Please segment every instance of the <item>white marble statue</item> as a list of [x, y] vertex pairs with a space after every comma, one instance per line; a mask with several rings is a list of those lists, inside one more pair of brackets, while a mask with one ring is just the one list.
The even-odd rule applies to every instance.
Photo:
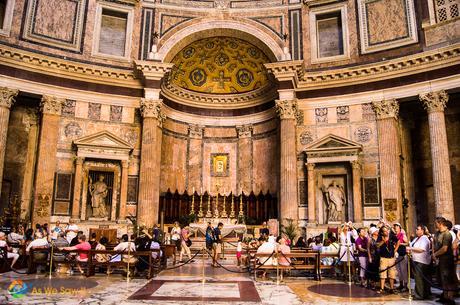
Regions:
[[337, 184], [334, 179], [327, 188], [328, 206], [328, 222], [343, 222], [343, 213], [344, 207], [346, 203], [346, 199], [345, 192], [343, 186]]
[[92, 216], [96, 218], [103, 218], [107, 217], [106, 202], [106, 198], [108, 193], [108, 189], [107, 184], [103, 181], [105, 176], [100, 175], [98, 181], [92, 183], [91, 176], [90, 179], [89, 189], [91, 196], [91, 203], [93, 211]]

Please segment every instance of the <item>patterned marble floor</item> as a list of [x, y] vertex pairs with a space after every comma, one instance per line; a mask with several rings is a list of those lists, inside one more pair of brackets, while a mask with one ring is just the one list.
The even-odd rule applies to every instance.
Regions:
[[[365, 289], [328, 279], [318, 282], [308, 278], [288, 277], [278, 286], [273, 279], [255, 281], [245, 273], [232, 273], [221, 268], [212, 268], [209, 261], [200, 261], [178, 268], [164, 271], [150, 282], [144, 279], [132, 279], [128, 282], [120, 275], [99, 275], [87, 278], [78, 275], [55, 277], [51, 280], [45, 275], [21, 275], [11, 272], [4, 274], [0, 274], [0, 304], [47, 305], [71, 305], [75, 304], [98, 305], [114, 305], [163, 304], [167, 305], [178, 304], [208, 304], [253, 305], [257, 304], [278, 305], [296, 304], [328, 305], [351, 304], [357, 305], [410, 304], [440, 304], [433, 301], [409, 301], [406, 295], [395, 295], [381, 296]], [[8, 290], [14, 281], [21, 281], [27, 285], [27, 291], [19, 291], [13, 296]], [[222, 263], [234, 271], [238, 271], [237, 267], [233, 266], [231, 260]]]

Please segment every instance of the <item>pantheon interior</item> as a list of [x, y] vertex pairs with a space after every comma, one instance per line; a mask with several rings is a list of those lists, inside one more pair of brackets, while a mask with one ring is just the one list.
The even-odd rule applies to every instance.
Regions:
[[[224, 218], [244, 216], [248, 222], [259, 224], [267, 219], [291, 220], [308, 233], [345, 221], [367, 225], [382, 218], [392, 222], [398, 221], [412, 228], [418, 223], [432, 224], [435, 216], [445, 216], [453, 221], [460, 219], [460, 33], [458, 0], [252, 0], [181, 1], [177, 0], [0, 0], [0, 168], [2, 221], [13, 215], [25, 223], [66, 223], [72, 218], [83, 228], [101, 225], [122, 230], [128, 225], [127, 217], [135, 217], [138, 224], [150, 227], [161, 222], [171, 223], [178, 217], [192, 213], [205, 218], [207, 214]], [[99, 178], [107, 188], [103, 211], [95, 211], [92, 193]]]

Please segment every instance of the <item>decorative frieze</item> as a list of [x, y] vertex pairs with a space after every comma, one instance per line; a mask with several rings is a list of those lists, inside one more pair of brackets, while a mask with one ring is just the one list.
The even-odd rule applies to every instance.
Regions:
[[238, 138], [250, 138], [252, 135], [253, 130], [253, 126], [251, 125], [244, 125], [240, 126], [236, 126], [236, 129], [238, 134]]
[[43, 114], [60, 115], [61, 115], [62, 105], [63, 105], [65, 100], [64, 99], [53, 96], [44, 95], [42, 98], [40, 105], [40, 109]]
[[162, 126], [162, 124], [166, 118], [162, 111], [162, 100], [160, 99], [147, 99], [143, 98], [142, 100], [141, 98], [141, 105], [140, 109], [142, 117], [145, 118], [151, 117], [152, 118], [156, 118], [160, 127]]
[[276, 109], [277, 113], [282, 120], [285, 119], [296, 119], [298, 110], [297, 101], [295, 100], [277, 100], [276, 103]]
[[316, 108], [315, 111], [315, 119], [317, 123], [328, 123], [328, 108]]
[[429, 112], [427, 113], [436, 112], [443, 112], [447, 104], [449, 97], [446, 91], [442, 90], [441, 91], [437, 91], [433, 92], [423, 93], [419, 95], [419, 98], [423, 104], [423, 107]]
[[191, 124], [188, 127], [189, 137], [192, 138], [198, 139], [202, 139], [203, 136], [204, 126], [201, 125]]
[[337, 118], [337, 122], [349, 122], [350, 118], [349, 106], [340, 106], [336, 108]]
[[20, 90], [14, 89], [10, 89], [6, 87], [0, 87], [0, 107], [4, 107], [9, 109], [13, 105], [15, 101], [15, 97], [16, 97], [19, 91]]
[[377, 118], [378, 119], [395, 118], [395, 120], [398, 116], [399, 112], [399, 103], [394, 99], [387, 99], [389, 100], [385, 100], [377, 102], [372, 102], [372, 106], [374, 111], [375, 111]]

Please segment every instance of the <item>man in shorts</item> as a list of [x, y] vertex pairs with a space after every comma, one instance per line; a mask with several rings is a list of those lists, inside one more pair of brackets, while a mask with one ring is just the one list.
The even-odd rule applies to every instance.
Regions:
[[223, 227], [223, 223], [219, 223], [217, 227], [215, 228], [214, 229], [214, 238], [212, 246], [212, 253], [213, 259], [212, 266], [214, 267], [218, 267], [217, 262], [217, 258], [220, 251], [222, 240], [222, 235], [221, 231]]

